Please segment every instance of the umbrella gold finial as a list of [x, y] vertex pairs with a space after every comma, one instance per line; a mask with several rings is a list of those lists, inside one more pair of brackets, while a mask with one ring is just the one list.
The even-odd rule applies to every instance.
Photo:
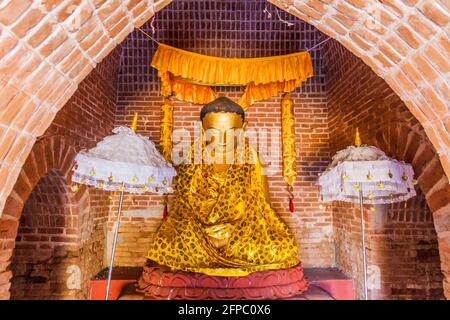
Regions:
[[135, 112], [130, 129], [134, 132], [136, 132], [137, 128], [138, 117], [138, 113], [136, 112]]
[[356, 147], [360, 147], [362, 145], [361, 136], [360, 138], [359, 128], [356, 128], [355, 141], [355, 145]]

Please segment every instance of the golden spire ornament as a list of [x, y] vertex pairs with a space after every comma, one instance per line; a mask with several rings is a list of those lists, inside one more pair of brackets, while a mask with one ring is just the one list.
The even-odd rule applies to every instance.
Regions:
[[138, 120], [138, 114], [139, 113], [135, 112], [130, 128], [132, 131], [136, 133]]
[[355, 139], [355, 145], [356, 147], [360, 147], [362, 145], [361, 136], [360, 138], [359, 128], [356, 128]]

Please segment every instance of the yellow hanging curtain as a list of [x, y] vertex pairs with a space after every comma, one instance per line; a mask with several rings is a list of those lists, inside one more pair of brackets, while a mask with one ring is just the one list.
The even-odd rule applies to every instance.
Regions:
[[313, 76], [313, 68], [311, 58], [308, 52], [302, 52], [279, 56], [258, 58], [224, 58], [207, 56], [183, 50], [166, 45], [160, 44], [153, 58], [151, 65], [158, 70], [158, 74], [161, 80], [161, 92], [164, 97], [174, 96], [178, 99], [196, 104], [205, 104], [214, 100], [218, 96], [210, 86], [246, 86], [244, 93], [238, 102], [245, 110], [253, 103], [276, 96], [281, 92], [289, 93], [301, 85], [304, 81]]
[[211, 87], [195, 84], [180, 78], [176, 78], [168, 72], [159, 73], [161, 81], [161, 92], [162, 96], [166, 97], [175, 96], [179, 100], [180, 100], [196, 104], [206, 104], [214, 100], [218, 97], [214, 90]]

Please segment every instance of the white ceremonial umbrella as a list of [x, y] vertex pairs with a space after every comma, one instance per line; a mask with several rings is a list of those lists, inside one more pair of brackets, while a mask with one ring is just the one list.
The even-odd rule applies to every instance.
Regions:
[[325, 202], [340, 201], [360, 204], [361, 218], [363, 264], [364, 272], [364, 289], [365, 299], [368, 300], [367, 275], [367, 267], [364, 224], [363, 204], [381, 204], [394, 203], [408, 200], [416, 195], [414, 185], [416, 183], [412, 166], [403, 162], [387, 157], [385, 153], [376, 147], [371, 146], [361, 145], [361, 141], [357, 130], [355, 142], [355, 146], [350, 146], [343, 150], [337, 152], [333, 157], [333, 161], [319, 177], [320, 193], [321, 199]]
[[[153, 192], [159, 194], [173, 193], [172, 181], [177, 172], [163, 157], [156, 148], [153, 142], [146, 137], [135, 133], [137, 125], [137, 114], [135, 114], [131, 128], [124, 126], [117, 127], [113, 130], [114, 134], [106, 137], [90, 150], [83, 150], [76, 155], [73, 169], [72, 182], [91, 186], [108, 191], [120, 191], [120, 196], [117, 220], [114, 232], [114, 238], [108, 276], [106, 295], [106, 300], [108, 300], [114, 256], [116, 248], [121, 215], [124, 192], [137, 193]], [[78, 187], [75, 183], [72, 188], [75, 192]]]

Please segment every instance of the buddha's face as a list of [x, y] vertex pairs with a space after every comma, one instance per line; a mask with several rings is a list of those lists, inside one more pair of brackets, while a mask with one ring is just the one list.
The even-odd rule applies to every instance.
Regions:
[[219, 112], [215, 113], [209, 113], [205, 115], [202, 121], [202, 126], [206, 136], [206, 139], [217, 145], [217, 151], [221, 153], [227, 153], [235, 149], [238, 141], [238, 136], [244, 126], [241, 116], [235, 113], [227, 112]]

